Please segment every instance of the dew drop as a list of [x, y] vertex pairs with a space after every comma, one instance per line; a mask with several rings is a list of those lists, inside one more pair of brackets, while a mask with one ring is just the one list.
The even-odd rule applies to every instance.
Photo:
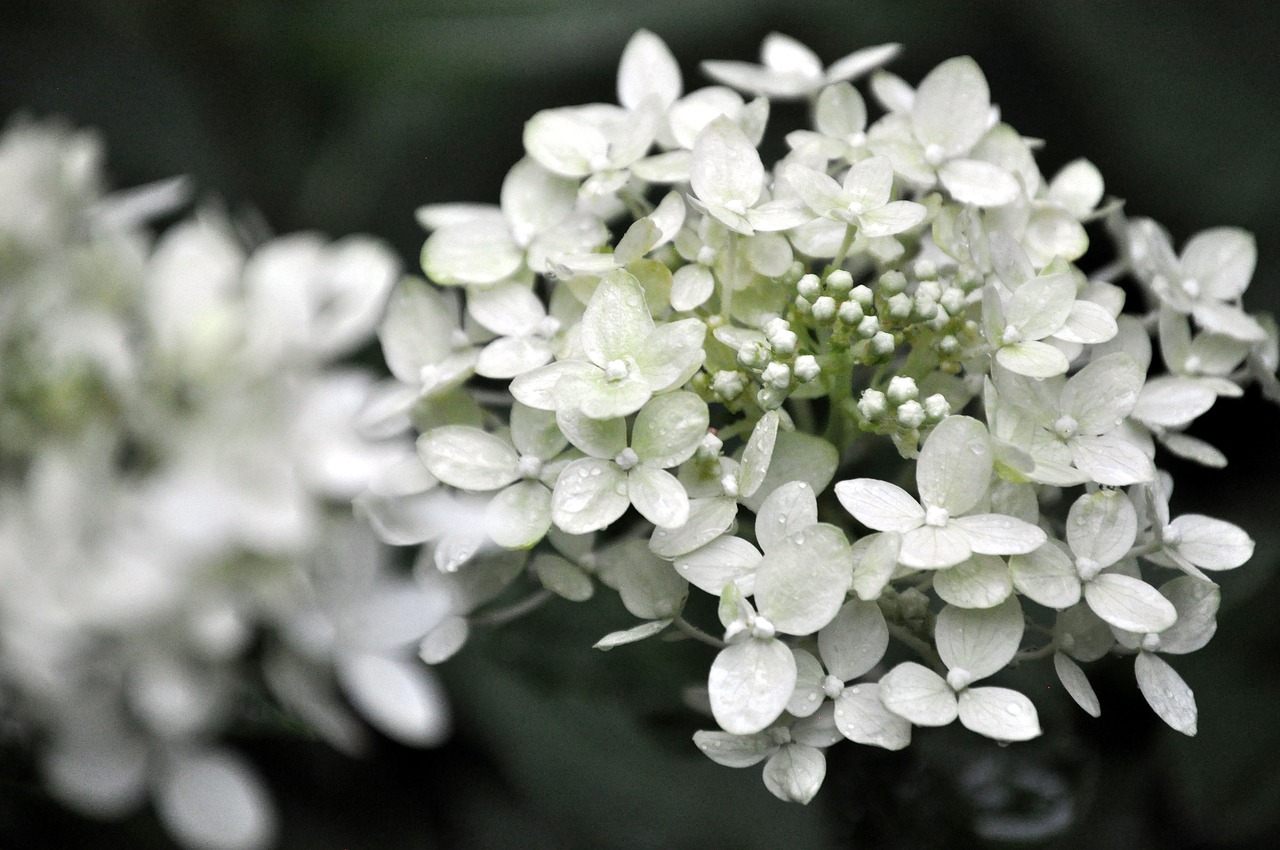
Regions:
[[844, 713], [842, 709], [837, 708], [834, 713], [835, 717], [839, 718], [844, 716]]
[[590, 477], [597, 477], [602, 474], [602, 470], [598, 467], [595, 467], [590, 470]]
[[1020, 709], [1017, 703], [1011, 702], [1006, 705], [1006, 710], [1009, 714], [1017, 716], [1020, 712]]

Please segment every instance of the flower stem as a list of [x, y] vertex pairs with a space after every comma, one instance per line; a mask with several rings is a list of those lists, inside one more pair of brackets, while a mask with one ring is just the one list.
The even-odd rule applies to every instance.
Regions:
[[530, 613], [551, 599], [554, 595], [550, 590], [541, 589], [518, 601], [506, 607], [495, 610], [488, 613], [470, 618], [471, 626], [499, 626], [513, 621]]
[[721, 649], [727, 646], [725, 642], [709, 634], [690, 623], [681, 616], [676, 616], [673, 622], [677, 629], [687, 636], [708, 645]]

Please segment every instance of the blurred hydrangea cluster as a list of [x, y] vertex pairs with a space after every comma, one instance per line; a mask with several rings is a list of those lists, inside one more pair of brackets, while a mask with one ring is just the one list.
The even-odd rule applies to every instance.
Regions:
[[214, 209], [204, 209], [154, 237], [147, 222], [175, 212], [188, 192], [180, 180], [107, 195], [98, 138], [51, 123], [16, 121], [0, 137], [0, 711], [8, 733], [31, 748], [54, 795], [83, 811], [104, 817], [129, 813], [149, 795], [168, 830], [187, 847], [244, 850], [270, 845], [276, 822], [262, 782], [224, 735], [302, 723], [345, 752], [359, 749], [367, 733], [347, 706], [401, 742], [430, 745], [448, 732], [448, 709], [434, 674], [413, 655], [416, 643], [447, 611], [448, 600], [397, 574], [370, 530], [351, 516], [350, 500], [413, 446], [359, 437], [353, 422], [374, 379], [340, 360], [369, 341], [399, 272], [396, 257], [379, 242], [358, 236], [331, 243], [309, 233], [262, 240]]
[[[1172, 478], [1157, 465], [1170, 456], [1220, 468], [1225, 455], [1185, 430], [1217, 401], [1254, 382], [1277, 398], [1275, 323], [1240, 306], [1256, 262], [1252, 236], [1229, 226], [1197, 233], [1179, 251], [1156, 222], [1126, 217], [1091, 162], [1076, 159], [1046, 180], [1033, 157], [1039, 145], [1002, 121], [979, 66], [967, 56], [944, 61], [915, 86], [881, 69], [898, 46], [868, 47], [827, 67], [804, 45], [776, 33], [765, 40], [760, 63], [708, 62], [701, 67], [718, 85], [685, 92], [678, 63], [658, 36], [642, 30], [625, 47], [617, 80], [618, 102], [545, 110], [524, 125], [524, 157], [508, 171], [498, 205], [448, 204], [422, 207], [424, 279], [400, 282], [378, 333], [393, 377], [363, 411], [365, 431], [380, 438], [416, 429], [418, 454], [381, 477], [356, 503], [388, 542], [424, 545], [420, 581], [450, 594], [451, 612], [421, 643], [422, 658], [435, 663], [456, 652], [477, 620], [506, 620], [555, 595], [579, 601], [608, 586], [641, 623], [601, 638], [601, 650], [660, 635], [714, 645], [703, 705], [719, 727], [694, 736], [705, 755], [733, 768], [763, 763], [765, 786], [782, 799], [809, 802], [826, 775], [825, 749], [842, 740], [895, 750], [909, 745], [913, 728], [960, 724], [1001, 743], [1041, 735], [1036, 706], [1020, 691], [985, 681], [1011, 666], [1043, 658], [1084, 712], [1101, 712], [1084, 666], [1112, 653], [1133, 658], [1139, 691], [1172, 728], [1194, 735], [1197, 707], [1191, 690], [1166, 659], [1201, 648], [1213, 636], [1220, 593], [1211, 575], [1244, 565], [1255, 546], [1244, 530], [1219, 518], [1171, 512]], [[813, 126], [785, 134], [786, 155], [767, 169], [759, 152], [773, 101], [806, 101]], [[1083, 271], [1091, 231], [1111, 233], [1115, 261]], [[878, 118], [851, 81], [867, 75]]]

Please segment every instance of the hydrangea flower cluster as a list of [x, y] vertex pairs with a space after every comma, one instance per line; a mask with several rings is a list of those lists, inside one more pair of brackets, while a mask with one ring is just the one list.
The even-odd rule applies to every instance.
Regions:
[[165, 826], [186, 847], [249, 850], [270, 845], [276, 822], [264, 786], [245, 760], [220, 740], [234, 726], [281, 726], [282, 708], [343, 751], [356, 750], [368, 733], [347, 708], [351, 703], [377, 728], [405, 742], [430, 745], [447, 733], [448, 712], [439, 683], [412, 653], [417, 642], [447, 611], [448, 602], [393, 571], [376, 539], [350, 515], [349, 501], [412, 445], [362, 439], [352, 424], [374, 379], [339, 360], [369, 340], [400, 270], [393, 254], [379, 242], [359, 236], [331, 243], [309, 233], [258, 241], [214, 210], [203, 210], [155, 239], [145, 223], [183, 204], [186, 188], [180, 180], [113, 195], [103, 193], [102, 146], [94, 135], [46, 123], [15, 121], [0, 140], [0, 719], [31, 749], [53, 794], [82, 811], [104, 817], [126, 814], [150, 795]]
[[[1101, 709], [1083, 666], [1110, 653], [1133, 657], [1139, 689], [1161, 719], [1187, 735], [1197, 728], [1194, 694], [1166, 659], [1201, 648], [1213, 634], [1220, 594], [1211, 574], [1245, 564], [1254, 543], [1237, 525], [1203, 515], [1170, 515], [1171, 478], [1157, 465], [1170, 454], [1215, 467], [1227, 462], [1221, 451], [1185, 431], [1218, 400], [1255, 381], [1275, 395], [1276, 326], [1240, 306], [1256, 260], [1252, 236], [1232, 227], [1203, 231], [1176, 253], [1169, 235], [1150, 220], [1125, 218], [1093, 164], [1077, 159], [1046, 180], [1033, 157], [1038, 145], [1002, 121], [979, 66], [968, 56], [943, 61], [916, 86], [878, 68], [898, 53], [896, 44], [860, 50], [826, 68], [808, 48], [781, 34], [766, 38], [760, 63], [706, 62], [702, 69], [719, 84], [686, 92], [677, 62], [659, 37], [642, 30], [627, 44], [617, 77], [618, 102], [545, 110], [524, 125], [525, 156], [509, 170], [497, 206], [449, 204], [421, 208], [426, 278], [399, 284], [379, 336], [394, 377], [366, 410], [366, 426], [380, 434], [415, 427], [420, 461], [361, 496], [357, 505], [392, 543], [425, 543], [423, 581], [453, 589], [453, 613], [422, 642], [422, 657], [438, 662], [457, 650], [486, 605], [525, 574], [544, 587], [500, 614], [529, 608], [552, 594], [581, 601], [603, 583], [643, 622], [600, 639], [601, 650], [662, 634], [695, 638], [718, 648], [707, 678], [705, 707], [719, 728], [694, 736], [708, 757], [735, 768], [764, 762], [764, 784], [781, 799], [809, 802], [825, 778], [825, 748], [843, 740], [895, 750], [909, 745], [913, 728], [960, 724], [1002, 743], [1041, 735], [1036, 707], [1024, 693], [986, 681], [1011, 665], [1050, 657], [1065, 690], [1092, 716]], [[814, 126], [786, 134], [787, 154], [767, 169], [759, 152], [773, 100], [806, 99]], [[1090, 245], [1090, 226], [1111, 228], [1118, 259], [1091, 274], [1076, 265]], [[854, 80], [871, 72], [868, 88], [883, 112], [874, 122]], [[474, 516], [470, 525], [438, 521], [443, 503]]]

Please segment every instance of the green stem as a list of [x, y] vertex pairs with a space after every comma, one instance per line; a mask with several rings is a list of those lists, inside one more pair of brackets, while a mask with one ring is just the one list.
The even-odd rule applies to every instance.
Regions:
[[676, 616], [673, 623], [679, 631], [691, 638], [713, 647], [720, 649], [726, 648], [727, 644], [723, 641], [707, 633], [696, 626], [690, 623], [681, 616]]
[[554, 596], [552, 592], [545, 589], [541, 589], [518, 601], [504, 608], [470, 618], [470, 624], [474, 626], [499, 626], [515, 620], [535, 610]]
[[825, 278], [834, 271], [840, 268], [847, 257], [857, 236], [857, 227], [852, 224], [847, 224], [844, 239], [836, 255], [824, 270], [822, 277]]
[[892, 636], [903, 643], [917, 653], [921, 658], [929, 663], [935, 670], [940, 671], [945, 677], [947, 668], [933, 647], [926, 641], [919, 637], [903, 626], [896, 624], [889, 624], [888, 628]]

